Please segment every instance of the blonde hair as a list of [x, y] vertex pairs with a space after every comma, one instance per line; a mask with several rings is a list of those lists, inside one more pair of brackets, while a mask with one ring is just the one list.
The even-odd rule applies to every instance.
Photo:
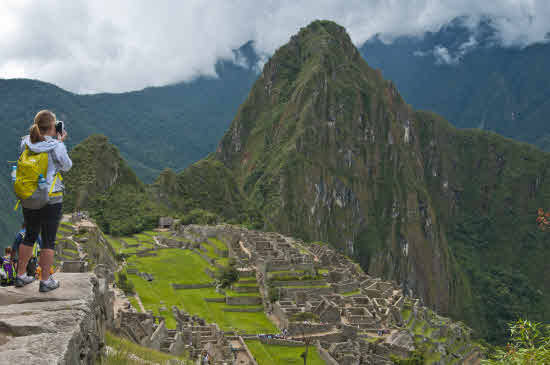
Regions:
[[56, 121], [56, 117], [54, 113], [48, 110], [41, 110], [35, 116], [33, 125], [31, 126], [29, 131], [31, 143], [36, 143], [40, 141], [45, 141], [44, 134], [51, 128], [52, 124]]

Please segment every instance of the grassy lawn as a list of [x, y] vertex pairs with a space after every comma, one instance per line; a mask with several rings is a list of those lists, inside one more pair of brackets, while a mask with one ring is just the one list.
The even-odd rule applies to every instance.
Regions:
[[121, 242], [111, 236], [107, 235], [105, 235], [105, 237], [115, 251], [119, 252], [123, 247]]
[[[295, 364], [299, 365], [303, 364], [303, 359], [299, 356], [305, 351], [305, 347], [292, 347], [273, 345], [264, 345], [258, 340], [248, 340], [246, 343], [259, 365], [278, 365]], [[307, 365], [325, 365], [325, 363], [319, 356], [314, 345], [309, 347]]]
[[159, 282], [163, 282], [169, 286], [169, 283], [188, 284], [196, 284], [209, 283], [213, 280], [205, 273], [204, 269], [210, 267], [200, 256], [189, 250], [175, 249], [164, 249], [156, 251], [158, 256], [144, 257], [132, 257], [128, 259], [128, 263], [134, 263], [139, 272], [143, 272], [152, 273]]
[[[213, 280], [203, 271], [207, 267], [214, 269], [199, 256], [190, 250], [174, 249], [163, 249], [158, 251], [158, 257], [130, 257], [127, 262], [135, 264], [135, 268], [139, 271], [153, 274], [154, 280], [149, 282], [135, 275], [128, 275], [141, 299], [145, 308], [165, 317], [167, 328], [175, 328], [176, 324], [170, 308], [175, 305], [192, 314], [196, 314], [210, 323], [215, 322], [224, 330], [238, 329], [247, 333], [263, 333], [278, 331], [263, 312], [246, 313], [238, 312], [224, 312], [222, 308], [229, 307], [222, 303], [211, 303], [204, 301], [204, 298], [223, 298], [224, 296], [216, 292], [214, 288], [179, 290], [174, 290], [170, 283], [188, 284], [209, 283]], [[160, 306], [165, 306], [168, 311], [160, 312]]]
[[260, 296], [259, 292], [257, 293], [242, 293], [236, 292], [232, 290], [226, 290], [226, 295], [229, 297], [247, 296], [252, 296], [257, 297], [255, 296]]
[[341, 293], [342, 296], [349, 296], [361, 294], [360, 290], [356, 290], [354, 291]]
[[205, 242], [203, 242], [202, 241], [201, 246], [206, 249], [206, 252], [201, 250], [200, 251], [207, 256], [212, 259], [217, 259], [221, 258], [215, 253], [215, 250], [213, 246]]
[[240, 281], [235, 284], [238, 287], [254, 287], [258, 286], [257, 282], [256, 281], [246, 282], [242, 282]]
[[132, 237], [122, 237], [123, 240], [129, 245], [139, 244], [140, 242], [136, 239]]
[[154, 240], [153, 239], [151, 236], [145, 234], [139, 233], [140, 234], [136, 234], [132, 237], [134, 237], [140, 241], [143, 242], [153, 243]]
[[229, 258], [227, 257], [223, 258], [220, 258], [216, 260], [216, 263], [219, 265], [224, 266], [228, 266], [229, 264]]
[[216, 238], [209, 238], [208, 240], [210, 244], [211, 244], [220, 250], [227, 250], [227, 248], [226, 244], [222, 241]]
[[269, 274], [272, 274], [280, 276], [284, 276], [288, 274], [299, 274], [301, 275], [305, 273], [305, 271], [303, 270], [285, 270], [281, 271], [270, 271]]

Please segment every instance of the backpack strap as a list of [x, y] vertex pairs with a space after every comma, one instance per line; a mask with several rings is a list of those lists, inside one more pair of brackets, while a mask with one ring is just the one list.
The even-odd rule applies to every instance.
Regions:
[[57, 172], [54, 177], [54, 179], [51, 186], [49, 192], [49, 196], [52, 197], [62, 196], [63, 192], [59, 192], [53, 193], [53, 190], [58, 179], [61, 181], [64, 180], [59, 172]]

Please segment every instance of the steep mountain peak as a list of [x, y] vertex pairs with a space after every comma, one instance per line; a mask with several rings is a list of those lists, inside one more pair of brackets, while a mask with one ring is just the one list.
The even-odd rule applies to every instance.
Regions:
[[274, 55], [273, 60], [277, 59], [279, 55], [288, 56], [284, 51], [291, 50], [298, 50], [301, 52], [297, 55], [303, 61], [307, 62], [312, 58], [319, 56], [329, 57], [342, 56], [348, 59], [354, 59], [359, 55], [348, 34], [345, 28], [331, 21], [321, 20], [317, 20], [308, 25], [307, 27], [301, 28], [297, 34], [292, 36], [289, 42], [278, 50]]
[[274, 82], [282, 79], [291, 83], [298, 80], [301, 72], [306, 72], [306, 76], [311, 76], [319, 72], [332, 72], [337, 68], [349, 62], [356, 62], [361, 56], [344, 28], [331, 21], [324, 21], [318, 20], [299, 30], [297, 34], [292, 36], [289, 42], [277, 50], [273, 56], [265, 66], [261, 77]]

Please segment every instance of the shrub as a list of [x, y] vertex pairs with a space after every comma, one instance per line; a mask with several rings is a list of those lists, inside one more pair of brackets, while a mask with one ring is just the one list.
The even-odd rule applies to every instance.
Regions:
[[134, 286], [132, 282], [128, 280], [127, 276], [124, 272], [120, 272], [118, 275], [117, 286], [127, 295], [133, 295], [135, 294], [135, 290]]
[[279, 288], [270, 286], [268, 290], [269, 295], [269, 299], [272, 304], [280, 299], [280, 295]]
[[187, 214], [181, 217], [181, 223], [185, 225], [192, 224], [199, 224], [203, 225], [216, 224], [221, 222], [221, 218], [216, 214], [206, 210], [200, 209], [194, 209]]
[[482, 361], [482, 364], [488, 365], [497, 364], [546, 364], [550, 363], [550, 325], [544, 325], [541, 323], [520, 319], [509, 325], [510, 335], [510, 341], [505, 348], [497, 349], [490, 357], [490, 359]]
[[218, 279], [220, 282], [222, 288], [226, 288], [230, 286], [239, 280], [239, 273], [236, 267], [235, 259], [230, 259], [228, 265], [218, 272]]

